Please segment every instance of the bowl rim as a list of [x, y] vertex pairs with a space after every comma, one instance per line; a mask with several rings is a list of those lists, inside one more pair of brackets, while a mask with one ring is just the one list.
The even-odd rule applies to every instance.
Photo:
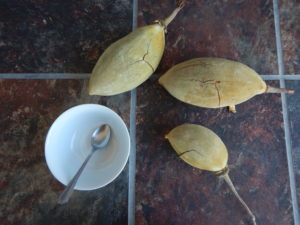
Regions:
[[120, 166], [116, 173], [106, 182], [100, 185], [92, 185], [91, 184], [89, 188], [79, 188], [77, 187], [73, 189], [83, 191], [95, 190], [103, 187], [109, 184], [115, 180], [120, 174], [124, 169], [128, 161], [131, 149], [131, 140], [129, 132], [127, 127], [123, 119], [113, 110], [106, 106], [98, 104], [88, 103], [86, 104], [81, 104], [73, 106], [69, 108], [59, 115], [52, 123], [50, 127], [47, 132], [44, 144], [44, 151], [46, 163], [48, 168], [57, 181], [66, 186], [68, 184], [66, 184], [54, 174], [51, 168], [52, 168], [48, 154], [49, 155], [50, 154], [48, 149], [50, 148], [49, 145], [49, 135], [53, 130], [54, 124], [56, 124], [64, 119], [71, 111], [75, 111], [79, 109], [80, 108], [91, 107], [108, 110], [108, 112], [114, 114], [119, 121], [120, 126], [124, 129], [125, 133], [123, 134], [126, 135], [126, 140], [128, 140], [128, 144], [127, 149], [125, 146], [126, 152], [125, 159]]

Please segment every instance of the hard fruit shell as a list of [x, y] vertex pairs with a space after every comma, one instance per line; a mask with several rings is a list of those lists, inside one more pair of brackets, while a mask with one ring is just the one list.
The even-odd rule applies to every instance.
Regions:
[[164, 27], [159, 24], [155, 24], [143, 27], [136, 30], [109, 46], [101, 56], [93, 69], [89, 84], [89, 95], [101, 95], [106, 96], [113, 95], [128, 91], [138, 86], [150, 77], [156, 69], [160, 61], [163, 54], [165, 43]]
[[216, 108], [235, 105], [243, 102], [258, 94], [263, 94], [266, 90], [266, 84], [256, 72], [247, 66], [241, 63], [221, 58], [195, 58], [176, 65], [169, 70], [159, 79], [159, 83], [164, 86], [169, 93], [177, 99], [190, 104], [202, 107], [212, 108]]
[[226, 167], [228, 160], [228, 153], [226, 147], [220, 138], [214, 132], [207, 128], [200, 125], [190, 124], [183, 124], [173, 129], [166, 137], [169, 141], [171, 145], [180, 157], [182, 159], [187, 163], [192, 166], [201, 169], [211, 171], [220, 171]]

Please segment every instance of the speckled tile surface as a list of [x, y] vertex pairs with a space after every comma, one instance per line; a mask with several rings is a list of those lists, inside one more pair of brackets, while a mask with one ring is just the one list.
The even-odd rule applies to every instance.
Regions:
[[280, 6], [279, 10], [280, 12], [280, 19], [281, 19], [280, 23], [281, 27], [282, 43], [285, 71], [286, 74], [300, 74], [300, 47], [299, 49], [300, 41], [300, 25], [299, 21], [300, 15], [300, 0], [279, 0]]
[[[35, 224], [68, 225], [88, 225], [101, 224], [122, 225], [127, 223], [128, 185], [128, 165], [115, 181], [104, 188], [88, 192], [75, 192], [69, 205], [61, 206], [56, 205], [57, 197], [64, 187], [51, 174], [46, 165], [44, 154], [44, 142], [47, 131], [57, 116], [72, 106], [85, 103], [98, 103], [109, 107], [119, 114], [129, 126], [129, 109], [130, 94], [127, 93], [113, 97], [88, 97], [86, 90], [87, 80], [0, 80], [0, 130], [0, 225], [30, 225]], [[13, 1], [0, 1], [0, 67], [1, 73], [17, 72], [21, 73], [58, 72], [90, 72], [97, 59], [106, 47], [114, 41], [131, 31], [132, 23], [132, 4], [130, 0], [110, 1], [106, 0], [86, 1], [45, 1], [35, 0]]]
[[[216, 110], [199, 108], [179, 102], [169, 95], [157, 82], [159, 75], [153, 77], [138, 90], [137, 127], [137, 171], [136, 218], [137, 224], [153, 225], [166, 224], [224, 225], [235, 224], [252, 224], [248, 216], [240, 204], [230, 192], [226, 184], [219, 180], [211, 173], [194, 169], [180, 160], [164, 137], [173, 128], [184, 123], [194, 123], [203, 125], [213, 130], [223, 139], [229, 150], [229, 164], [232, 179], [241, 195], [256, 215], [258, 224], [270, 225], [293, 224], [293, 217], [290, 199], [290, 190], [286, 156], [280, 95], [264, 95], [258, 96], [237, 107], [238, 114], [231, 114], [225, 109]], [[190, 58], [207, 56], [222, 57], [237, 60], [246, 64], [262, 74], [278, 74], [275, 40], [273, 9], [272, 1], [189, 1], [186, 5], [168, 28], [168, 33], [166, 39], [166, 50], [157, 73], [163, 73], [173, 65]], [[155, 1], [139, 1], [139, 25], [150, 24], [155, 18], [162, 18], [172, 10], [174, 1]], [[275, 82], [275, 87], [280, 84]]]
[[300, 98], [300, 81], [287, 81], [286, 83], [287, 87], [295, 90], [297, 94], [292, 95], [287, 97], [288, 107], [289, 122], [291, 134], [291, 141], [293, 157], [293, 162], [295, 173], [296, 179], [297, 197], [299, 206], [300, 204], [300, 104], [299, 106]]
[[[240, 1], [230, 0], [210, 1], [200, 0], [187, 1], [186, 5], [171, 24], [169, 25], [166, 40], [166, 49], [160, 66], [158, 70], [159, 73], [164, 72], [171, 66], [185, 60], [196, 57], [210, 56], [217, 57], [223, 57], [240, 61], [249, 66], [261, 74], [278, 74], [274, 26], [273, 7], [271, 0], [244, 0]], [[163, 1], [157, 0], [149, 1], [139, 0], [139, 25], [151, 24], [155, 19], [164, 19], [174, 9], [175, 1]]]
[[131, 31], [132, 27], [132, 5], [130, 0], [119, 0], [115, 1], [105, 0], [67, 0], [63, 1], [57, 0], [50, 1], [34, 0], [27, 0], [23, 1], [13, 0], [1, 0], [0, 5], [0, 69], [1, 73], [18, 72], [83, 72], [90, 73], [99, 56], [107, 46], [117, 39]]
[[[293, 225], [293, 218], [290, 200], [290, 191], [286, 157], [280, 96], [276, 94], [263, 95], [257, 96], [249, 101], [237, 106], [237, 114], [230, 113], [225, 109], [206, 109], [194, 107], [178, 101], [169, 95], [162, 87], [157, 84], [157, 77], [153, 77], [143, 87], [138, 89], [137, 142], [136, 224], [143, 225], [177, 224], [212, 225], [252, 224], [244, 209], [231, 193], [225, 183], [219, 180], [211, 173], [192, 168], [181, 160], [164, 137], [172, 128], [184, 123], [194, 123], [203, 125], [215, 131], [223, 140], [229, 150], [229, 166], [231, 170], [230, 174], [240, 194], [248, 204], [257, 217], [257, 223], [267, 225]], [[279, 86], [278, 82], [272, 82], [273, 86]]]
[[47, 131], [57, 116], [70, 107], [84, 103], [97, 103], [105, 105], [113, 109], [127, 122], [129, 121], [129, 93], [109, 98], [89, 97], [86, 93], [86, 80], [0, 80], [0, 99], [1, 105], [0, 116], [1, 120], [0, 153], [0, 225], [15, 225], [20, 224], [24, 225], [41, 224], [57, 225], [76, 224], [87, 224], [92, 225], [97, 224], [115, 224], [122, 225], [127, 223], [127, 203], [128, 181], [128, 171], [127, 167], [115, 181], [102, 189], [86, 192], [75, 192], [69, 204], [61, 206], [57, 205], [57, 197], [64, 187], [51, 174], [46, 164], [44, 154], [44, 142]]
[[[278, 74], [272, 0], [223, 0], [217, 1], [189, 0], [184, 8], [169, 26], [166, 38], [166, 49], [157, 73], [137, 89], [137, 128], [136, 203], [136, 225], [237, 225], [252, 224], [245, 211], [224, 182], [210, 173], [193, 168], [181, 160], [164, 137], [171, 129], [183, 123], [194, 123], [203, 125], [215, 131], [228, 147], [230, 175], [238, 191], [255, 214], [259, 225], [293, 225], [293, 219], [283, 126], [280, 94], [261, 95], [237, 106], [237, 114], [230, 113], [225, 109], [207, 109], [195, 107], [178, 101], [169, 95], [157, 82], [159, 76], [173, 65], [190, 58], [208, 56], [237, 60], [251, 67], [261, 74]], [[104, 188], [88, 192], [75, 192], [70, 204], [63, 206], [56, 205], [57, 198], [63, 187], [51, 174], [47, 167], [44, 156], [44, 140], [49, 127], [57, 116], [70, 107], [84, 103], [97, 103], [108, 106], [118, 113], [129, 126], [130, 108], [130, 93], [109, 97], [91, 97], [86, 94], [87, 80], [0, 80], [0, 221], [0, 225], [29, 225], [34, 224], [57, 225], [127, 225], [128, 197], [128, 166], [114, 182]], [[108, 45], [131, 31], [132, 23], [132, 0], [86, 0], [80, 1], [0, 0], [0, 73], [53, 73], [60, 72], [89, 73], [100, 55]], [[298, 26], [299, 0], [279, 0], [283, 49], [286, 73], [299, 74], [299, 31]], [[138, 0], [138, 26], [150, 24], [156, 19], [162, 19], [169, 15], [175, 6], [175, 1]], [[299, 94], [288, 97], [294, 164], [299, 203], [300, 203], [299, 166]], [[287, 82], [287, 87], [299, 90], [300, 82]], [[279, 82], [268, 82], [275, 86], [279, 86]]]

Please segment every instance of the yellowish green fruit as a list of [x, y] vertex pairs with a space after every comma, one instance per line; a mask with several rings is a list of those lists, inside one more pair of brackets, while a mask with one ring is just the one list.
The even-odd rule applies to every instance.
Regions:
[[152, 25], [142, 27], [137, 29], [108, 47], [101, 56], [93, 69], [89, 84], [89, 95], [98, 95], [107, 96], [119, 94], [130, 90], [138, 86], [149, 78], [154, 72], [158, 66], [163, 54], [165, 46], [165, 32], [168, 25], [175, 17], [179, 11], [183, 6], [183, 1], [180, 1], [177, 7], [170, 16], [163, 21], [156, 21], [156, 23]]
[[225, 168], [227, 164], [228, 159], [228, 155], [226, 147], [220, 138], [213, 132], [209, 129], [205, 127], [199, 125], [189, 124], [184, 124], [173, 129], [166, 137], [170, 142], [170, 143], [179, 156], [186, 162], [196, 168], [205, 170], [214, 171], [219, 171]]
[[159, 83], [174, 97], [186, 103], [202, 107], [211, 108], [218, 108], [227, 106], [231, 106], [231, 111], [235, 111], [235, 105], [239, 104], [248, 100], [256, 95], [266, 93], [293, 93], [293, 91], [284, 89], [276, 88], [267, 85], [262, 79], [254, 70], [243, 64], [238, 62], [221, 58], [196, 58], [181, 63], [174, 66], [170, 69], [159, 79]]
[[196, 168], [211, 171], [225, 180], [234, 194], [238, 199], [247, 211], [252, 220], [253, 224], [256, 225], [256, 220], [254, 215], [250, 209], [240, 196], [236, 190], [229, 176], [229, 170], [227, 165], [228, 159], [228, 152], [226, 147], [222, 140], [219, 137], [219, 136], [209, 129], [199, 125], [191, 124], [183, 124], [171, 130], [166, 136], [172, 146], [180, 158], [190, 165]]

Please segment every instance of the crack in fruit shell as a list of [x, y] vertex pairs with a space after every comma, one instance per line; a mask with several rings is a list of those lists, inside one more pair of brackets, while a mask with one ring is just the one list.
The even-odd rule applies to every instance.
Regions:
[[166, 136], [169, 141], [171, 145], [180, 157], [183, 160], [190, 165], [197, 168], [212, 171], [219, 171], [226, 167], [228, 158], [228, 153], [226, 147], [222, 141], [214, 132], [209, 129], [199, 125], [191, 124], [184, 124], [175, 128]]
[[156, 24], [142, 27], [137, 29], [108, 47], [100, 57], [93, 70], [89, 83], [89, 95], [101, 95], [106, 96], [119, 94], [135, 88], [148, 79], [156, 69], [163, 55], [165, 44], [165, 35], [166, 29], [169, 23], [172, 22], [178, 13], [184, 6], [185, 0], [178, 0], [177, 6], [169, 16], [165, 20], [157, 21]]
[[93, 70], [89, 84], [89, 94], [94, 95], [113, 95], [128, 91], [138, 86], [150, 77], [157, 67], [163, 54], [165, 43], [165, 39], [164, 28], [158, 24], [154, 24], [140, 28], [114, 43], [104, 51]]
[[[202, 107], [212, 108], [216, 108], [239, 104], [249, 99], [258, 94], [264, 93], [266, 89], [266, 84], [256, 72], [247, 66], [235, 61], [219, 58], [195, 58], [176, 65], [169, 70], [159, 79], [159, 83], [164, 86], [169, 93], [177, 99], [190, 104]], [[197, 85], [200, 81], [201, 85]]]

